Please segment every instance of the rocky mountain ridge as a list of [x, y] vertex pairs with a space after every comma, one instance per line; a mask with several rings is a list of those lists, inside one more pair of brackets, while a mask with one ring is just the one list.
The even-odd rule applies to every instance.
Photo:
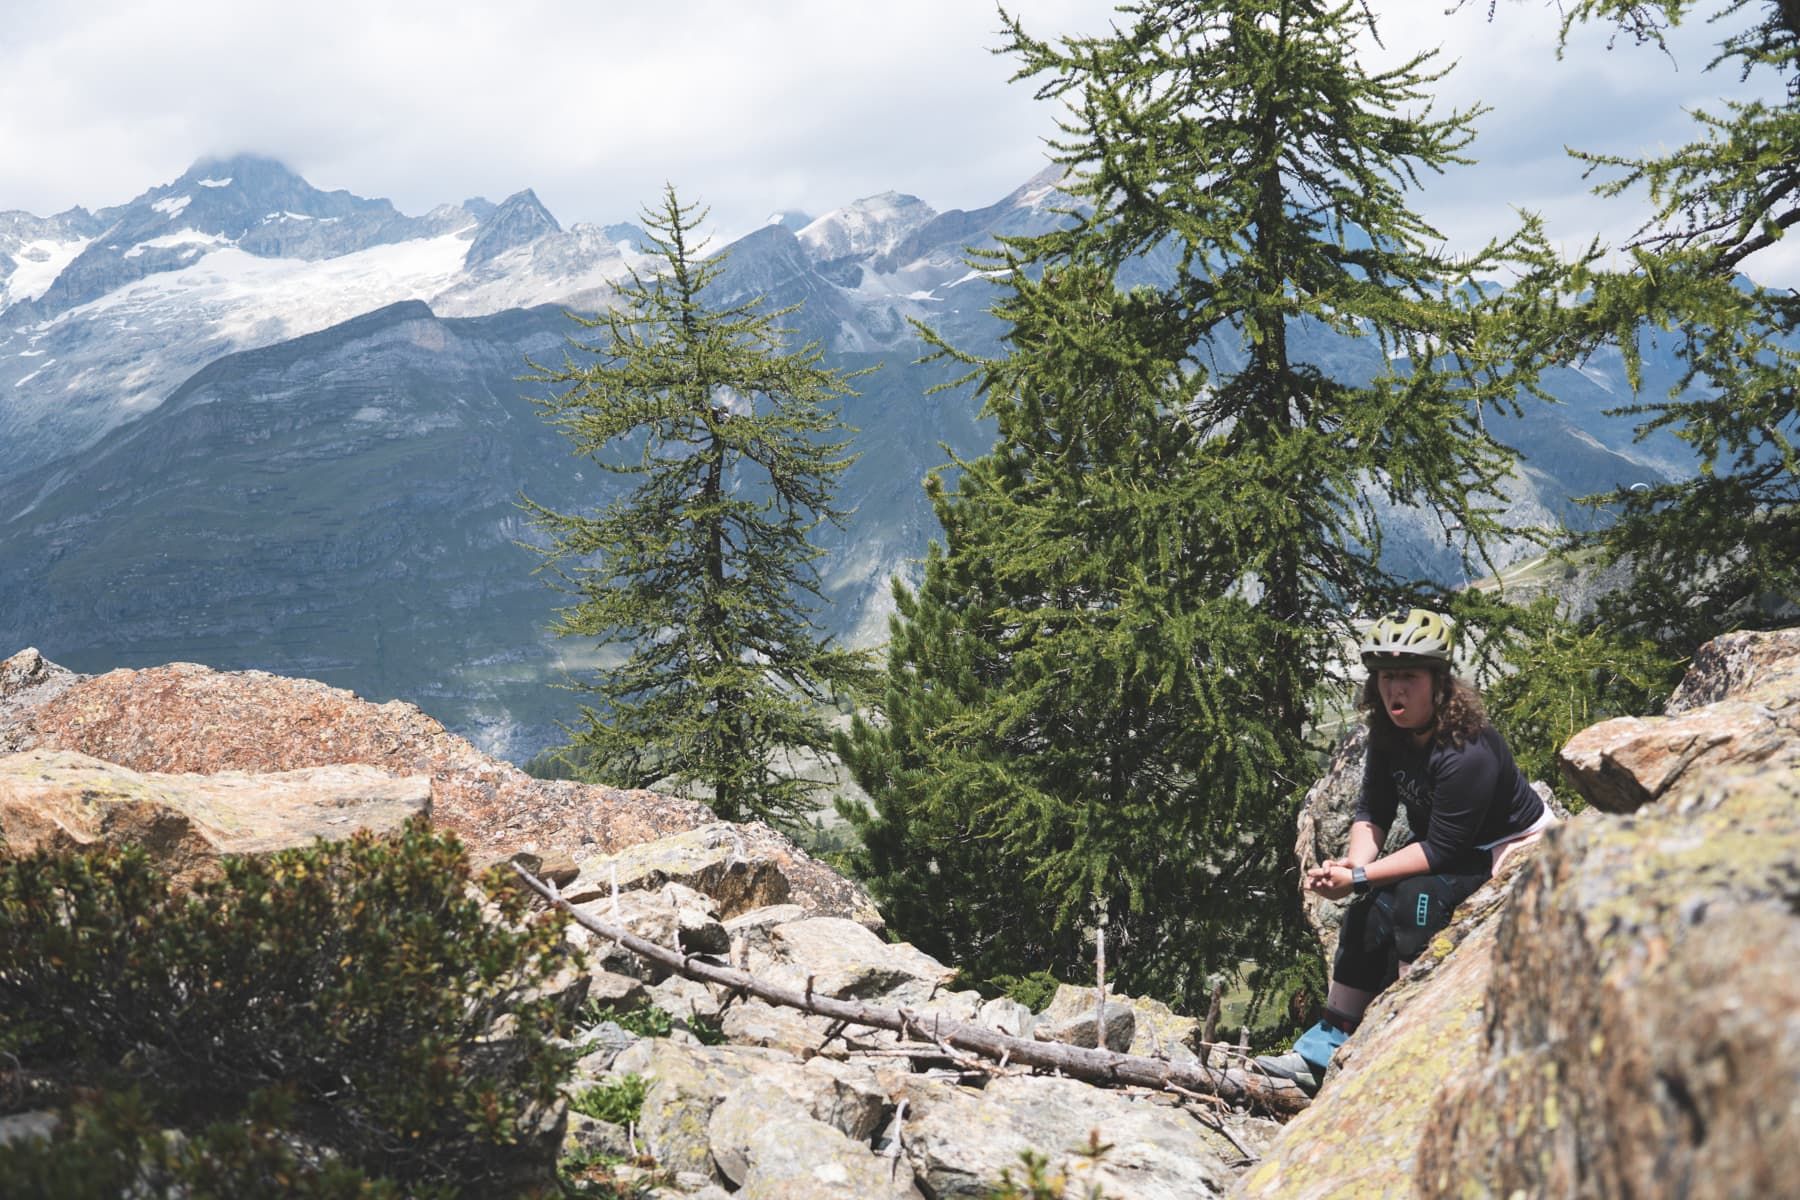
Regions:
[[[1790, 968], [1800, 930], [1800, 632], [1731, 634], [1704, 647], [1662, 719], [1610, 721], [1579, 734], [1563, 753], [1569, 782], [1597, 806], [1559, 827], [1467, 902], [1413, 970], [1378, 1000], [1305, 1112], [1288, 1124], [959, 1059], [932, 1045], [854, 1029], [660, 972], [575, 928], [593, 963], [569, 994], [618, 1013], [655, 1005], [673, 1020], [668, 1034], [646, 1037], [605, 1018], [583, 1028], [573, 1093], [641, 1080], [643, 1103], [631, 1128], [574, 1113], [566, 1117], [565, 1152], [650, 1152], [649, 1196], [980, 1197], [1028, 1150], [1112, 1200], [1209, 1196], [1723, 1196], [1779, 1194], [1800, 1160], [1800, 985]], [[429, 810], [490, 860], [518, 853], [575, 905], [662, 944], [743, 964], [760, 976], [1082, 1045], [1098, 1039], [1093, 989], [1065, 986], [1042, 1014], [956, 988], [954, 968], [872, 935], [881, 919], [859, 890], [759, 825], [719, 823], [702, 807], [652, 795], [525, 779], [402, 703], [375, 706], [313, 682], [179, 665], [81, 678], [26, 650], [0, 663], [0, 828], [13, 845], [142, 835], [148, 803], [161, 806], [159, 854], [185, 855], [228, 822], [220, 796], [263, 793], [263, 808], [338, 814], [314, 832], [341, 837], [362, 812], [349, 801], [358, 788]], [[1197, 1022], [1149, 1002], [1117, 996], [1103, 1010], [1107, 1045], [1158, 1056], [1198, 1055]], [[0, 1132], [27, 1137], [55, 1117], [29, 1113]]]
[[[478, 198], [406, 218], [386, 203], [316, 189], [268, 159], [206, 161], [124, 206], [45, 219], [0, 215], [0, 248], [31, 295], [0, 310], [0, 560], [0, 644], [33, 644], [83, 670], [183, 659], [321, 677], [371, 696], [411, 699], [488, 749], [522, 759], [562, 740], [557, 722], [574, 719], [576, 697], [551, 685], [594, 664], [600, 648], [557, 644], [543, 632], [560, 597], [538, 585], [516, 501], [520, 492], [564, 510], [602, 505], [617, 484], [544, 429], [519, 378], [528, 359], [558, 360], [575, 328], [561, 310], [603, 308], [616, 278], [641, 259], [644, 231], [629, 225], [563, 227], [527, 189], [497, 205]], [[880, 365], [843, 404], [859, 456], [837, 498], [852, 514], [846, 530], [821, 530], [825, 631], [863, 645], [885, 639], [892, 577], [912, 578], [937, 525], [919, 481], [947, 457], [982, 454], [994, 436], [969, 392], [931, 393], [955, 373], [921, 359], [920, 320], [972, 353], [998, 353], [1002, 332], [988, 311], [1001, 284], [967, 262], [967, 248], [1053, 227], [1066, 200], [1051, 167], [984, 209], [937, 212], [919, 198], [888, 192], [807, 220], [775, 221], [732, 244], [716, 298], [804, 306], [787, 320], [845, 370]], [[1628, 421], [1601, 412], [1626, 398], [1618, 363], [1592, 362], [1549, 381], [1564, 403], [1488, 423], [1527, 460], [1509, 485], [1511, 519], [1524, 526], [1596, 520], [1569, 497], [1665, 476], [1678, 451], [1631, 441]], [[1401, 572], [1453, 583], [1465, 580], [1464, 546], [1427, 514], [1386, 508], [1385, 561]], [[1294, 350], [1338, 379], [1365, 379], [1388, 366], [1378, 348], [1297, 325]], [[1125, 267], [1125, 283], [1164, 279], [1171, 265], [1155, 252]], [[1648, 354], [1651, 386], [1667, 376], [1667, 354]], [[1501, 546], [1501, 562], [1534, 547]], [[1237, 348], [1213, 348], [1227, 367]]]

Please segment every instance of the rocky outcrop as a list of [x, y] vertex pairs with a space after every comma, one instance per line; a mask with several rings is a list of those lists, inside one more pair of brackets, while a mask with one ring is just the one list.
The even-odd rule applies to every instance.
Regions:
[[1381, 996], [1337, 1059], [1315, 1103], [1290, 1125], [1239, 1188], [1247, 1196], [1423, 1195], [1436, 1197], [1587, 1196], [1724, 1196], [1785, 1194], [1800, 1162], [1800, 979], [1791, 968], [1800, 953], [1800, 749], [1800, 634], [1734, 634], [1703, 647], [1663, 718], [1610, 722], [1578, 735], [1564, 751], [1565, 771], [1593, 804], [1631, 810], [1628, 816], [1592, 811], [1556, 829], [1468, 902], [1410, 975]]
[[1793, 767], [1800, 762], [1800, 630], [1773, 634], [1733, 633], [1704, 646], [1661, 717], [1612, 719], [1583, 731], [1570, 740], [1559, 758], [1566, 777], [1596, 807], [1615, 813], [1631, 812], [1680, 788], [1712, 766], [1728, 763], [1763, 763]]
[[[719, 996], [728, 1045], [704, 1046], [674, 1034], [585, 1059], [571, 1091], [611, 1086], [632, 1075], [648, 1083], [635, 1135], [663, 1171], [755, 1195], [790, 1197], [986, 1197], [1005, 1172], [1022, 1181], [1025, 1151], [1045, 1157], [1052, 1171], [1116, 1197], [1200, 1197], [1222, 1195], [1244, 1158], [1267, 1144], [1275, 1124], [1239, 1114], [1216, 1124], [1210, 1109], [1191, 1112], [1174, 1101], [1099, 1089], [1078, 1081], [999, 1068], [993, 1076], [961, 1070], [929, 1045], [900, 1046], [889, 1036], [759, 1004]], [[827, 945], [840, 935], [857, 944], [868, 934], [844, 920], [815, 919], [776, 926], [789, 953]], [[767, 1027], [770, 1018], [791, 1019], [786, 1040], [745, 1044], [741, 1033]], [[881, 1003], [910, 1002], [923, 978], [912, 974], [878, 996]], [[867, 982], [885, 974], [885, 957], [845, 972]], [[942, 978], [948, 969], [913, 950], [913, 969]], [[951, 1011], [974, 1008], [970, 995], [941, 994]], [[584, 1035], [584, 1044], [611, 1044], [610, 1024]], [[570, 1138], [591, 1141], [605, 1133], [577, 1125]], [[1129, 1013], [1140, 1002], [1122, 996], [1117, 1007]], [[1096, 1159], [1088, 1153], [1095, 1141], [1105, 1149]]]
[[423, 776], [393, 777], [368, 766], [341, 765], [256, 775], [233, 771], [214, 775], [140, 773], [75, 752], [39, 750], [0, 756], [0, 843], [12, 854], [71, 849], [101, 844], [136, 844], [148, 851], [154, 863], [185, 885], [214, 870], [222, 854], [267, 853], [310, 845], [316, 837], [338, 839], [361, 830], [382, 834], [397, 832], [409, 818], [430, 814], [430, 784]]
[[1489, 883], [1461, 906], [1454, 921], [1405, 977], [1376, 999], [1357, 1034], [1340, 1051], [1318, 1099], [1285, 1128], [1265, 1159], [1245, 1176], [1235, 1194], [1272, 1200], [1321, 1200], [1326, 1197], [1403, 1196], [1410, 1194], [1420, 1134], [1446, 1084], [1473, 1071], [1479, 1060], [1488, 982], [1494, 969], [1497, 917], [1531, 855], [1542, 851], [1535, 847], [1509, 859], [1503, 877]]
[[[781, 876], [786, 896], [809, 913], [847, 917], [878, 928], [881, 919], [865, 892], [760, 823], [722, 824], [703, 804], [648, 792], [532, 778], [510, 764], [483, 754], [412, 705], [397, 700], [377, 705], [325, 684], [255, 671], [223, 672], [188, 663], [88, 677], [69, 675], [29, 649], [0, 664], [0, 750], [68, 750], [138, 771], [165, 774], [271, 773], [360, 763], [394, 776], [428, 776], [434, 824], [462, 837], [477, 864], [504, 859], [517, 851], [571, 858], [578, 863], [702, 828], [727, 852], [736, 851], [754, 878]], [[642, 877], [650, 888], [678, 875], [656, 876], [653, 865]]]

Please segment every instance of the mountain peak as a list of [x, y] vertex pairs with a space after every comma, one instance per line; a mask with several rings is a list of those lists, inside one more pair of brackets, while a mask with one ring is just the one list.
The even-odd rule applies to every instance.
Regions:
[[511, 195], [482, 220], [465, 258], [465, 265], [472, 267], [490, 260], [510, 249], [529, 244], [545, 236], [562, 232], [561, 226], [542, 204], [530, 188]]
[[797, 232], [797, 236], [815, 261], [826, 261], [852, 255], [885, 254], [909, 234], [937, 216], [936, 210], [915, 196], [892, 190], [857, 200], [851, 204], [821, 216]]

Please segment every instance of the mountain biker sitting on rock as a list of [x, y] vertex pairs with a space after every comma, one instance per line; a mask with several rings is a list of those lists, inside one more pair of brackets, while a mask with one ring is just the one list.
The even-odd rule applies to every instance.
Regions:
[[[1459, 904], [1482, 885], [1510, 851], [1535, 839], [1556, 819], [1519, 771], [1505, 740], [1492, 725], [1474, 688], [1451, 674], [1453, 632], [1446, 618], [1422, 609], [1379, 619], [1362, 639], [1361, 658], [1370, 673], [1359, 704], [1366, 709], [1370, 737], [1363, 784], [1345, 854], [1308, 871], [1306, 889], [1331, 900], [1357, 897], [1345, 913], [1323, 1019], [1300, 1037], [1289, 1054], [1258, 1058], [1260, 1068], [1315, 1092], [1334, 1053], [1355, 1029], [1370, 1001], [1410, 966]], [[1415, 838], [1391, 855], [1380, 854], [1399, 805], [1404, 805]]]

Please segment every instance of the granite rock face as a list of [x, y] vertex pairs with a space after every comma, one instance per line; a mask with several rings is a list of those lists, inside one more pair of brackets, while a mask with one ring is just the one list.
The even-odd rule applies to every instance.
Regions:
[[0, 756], [0, 841], [11, 854], [74, 849], [101, 844], [143, 846], [158, 866], [186, 885], [214, 870], [220, 855], [263, 854], [310, 845], [316, 837], [336, 840], [364, 830], [378, 834], [395, 833], [412, 817], [430, 815], [430, 784], [423, 776], [394, 777], [364, 765], [339, 765], [263, 774], [228, 772], [212, 775], [141, 773], [74, 752], [41, 750]]
[[1611, 719], [1572, 737], [1558, 758], [1566, 778], [1596, 807], [1615, 813], [1628, 813], [1672, 793], [1709, 768], [1729, 764], [1800, 765], [1800, 630], [1769, 634], [1739, 632], [1716, 639], [1701, 649], [1662, 717]]
[[1759, 1196], [1790, 1194], [1800, 1173], [1800, 887], [1800, 768], [1763, 764], [1711, 769], [1632, 817], [1581, 823], [1556, 841], [1514, 897], [1496, 942], [1505, 966], [1489, 978], [1482, 1059], [1442, 1092], [1423, 1137], [1417, 1181], [1422, 1195], [1439, 1196]]
[[[213, 775], [231, 771], [261, 774], [359, 763], [393, 776], [428, 776], [434, 825], [458, 834], [479, 866], [525, 851], [547, 859], [565, 855], [577, 862], [703, 828], [766, 872], [781, 874], [790, 898], [810, 915], [845, 916], [879, 928], [880, 917], [866, 893], [761, 823], [722, 824], [703, 804], [648, 792], [532, 778], [510, 763], [485, 755], [412, 705], [397, 700], [377, 705], [321, 683], [255, 671], [224, 672], [189, 663], [74, 677], [27, 650], [0, 665], [0, 750], [70, 750], [140, 772]], [[654, 888], [671, 879], [647, 874], [644, 886]]]

